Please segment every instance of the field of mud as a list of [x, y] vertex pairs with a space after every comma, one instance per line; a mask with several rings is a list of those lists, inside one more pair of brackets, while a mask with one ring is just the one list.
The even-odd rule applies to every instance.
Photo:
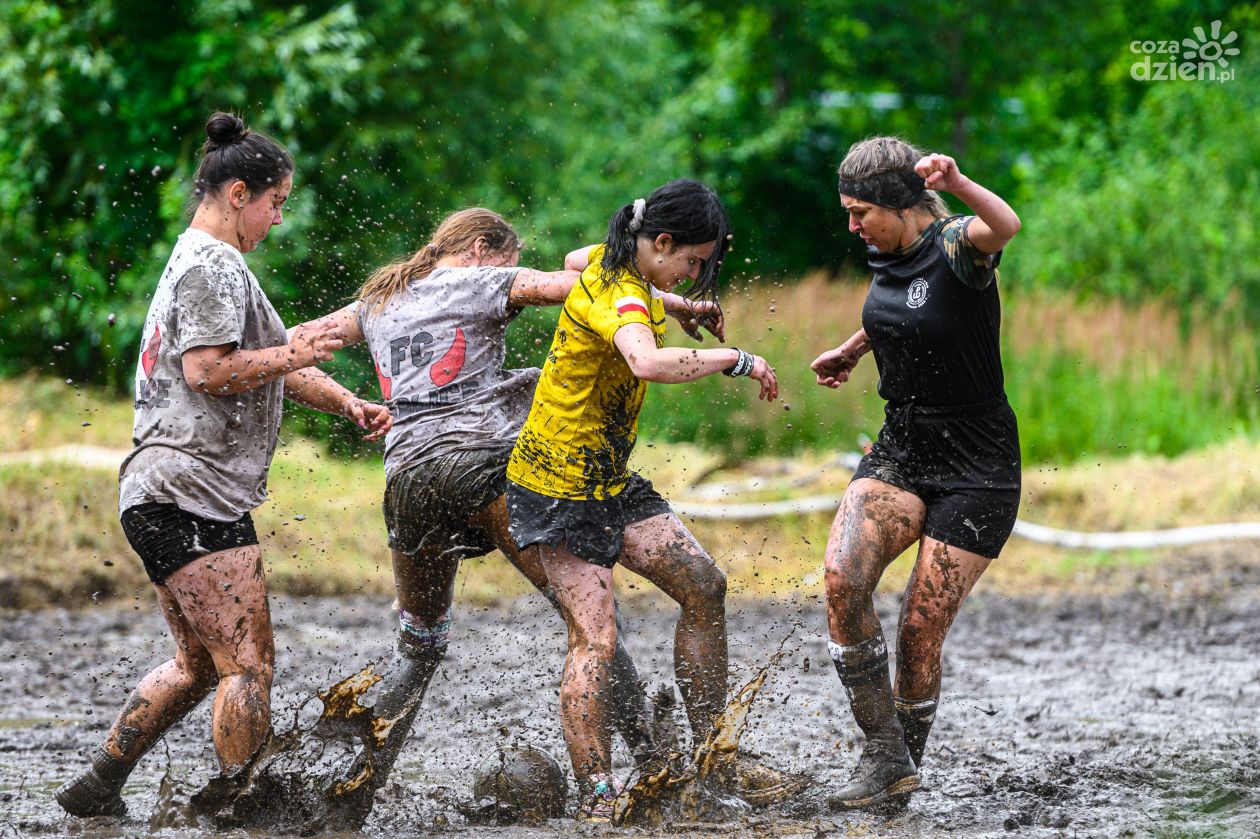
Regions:
[[[1001, 597], [978, 590], [960, 616], [946, 646], [944, 695], [922, 774], [924, 786], [903, 812], [890, 815], [833, 815], [821, 803], [844, 779], [857, 756], [858, 737], [826, 650], [821, 599], [811, 596], [730, 606], [733, 687], [743, 683], [790, 633], [785, 656], [754, 707], [744, 745], [778, 767], [808, 773], [817, 783], [791, 801], [723, 826], [676, 823], [660, 836], [703, 831], [772, 836], [1045, 836], [1260, 837], [1260, 564], [1242, 547], [1211, 563], [1184, 556], [1150, 579], [1134, 579], [1126, 595], [1056, 594]], [[56, 784], [78, 769], [140, 674], [169, 655], [163, 624], [147, 597], [132, 605], [0, 615], [0, 836], [115, 836], [145, 835], [164, 772], [195, 787], [214, 767], [207, 701], [145, 759], [124, 791], [130, 815], [122, 820], [65, 818], [51, 797]], [[451, 649], [389, 786], [382, 790], [364, 834], [382, 837], [455, 832], [506, 837], [568, 835], [574, 823], [562, 820], [529, 828], [467, 827], [454, 804], [467, 796], [474, 767], [500, 744], [528, 742], [565, 759], [557, 715], [557, 689], [564, 653], [561, 623], [538, 597], [500, 608], [457, 611]], [[274, 600], [278, 655], [275, 701], [278, 727], [318, 714], [315, 692], [388, 653], [395, 623], [386, 600], [339, 599]], [[643, 600], [624, 609], [628, 644], [652, 685], [668, 677], [673, 608]], [[887, 597], [879, 603], [888, 630], [898, 603]], [[654, 835], [642, 829], [597, 828], [610, 834]], [[166, 829], [160, 835], [176, 839], [194, 832]]]

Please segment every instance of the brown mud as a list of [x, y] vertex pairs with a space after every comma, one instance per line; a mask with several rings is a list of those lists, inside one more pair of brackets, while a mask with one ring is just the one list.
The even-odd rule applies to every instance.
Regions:
[[[824, 797], [844, 782], [861, 745], [826, 650], [822, 593], [777, 601], [733, 601], [729, 607], [732, 685], [746, 685], [772, 658], [780, 640], [799, 625], [747, 715], [742, 744], [782, 769], [805, 774], [815, 782], [783, 805], [717, 814], [720, 824], [667, 818], [659, 828], [599, 828], [595, 831], [629, 836], [718, 832], [760, 836], [998, 837], [1009, 836], [1260, 837], [1260, 566], [1253, 547], [1238, 545], [1207, 560], [1188, 554], [1129, 582], [1124, 595], [1042, 594], [1003, 598], [980, 587], [965, 604], [945, 645], [942, 703], [926, 752], [922, 789], [900, 813], [838, 814], [827, 811]], [[146, 836], [165, 774], [167, 796], [204, 787], [217, 765], [209, 739], [209, 701], [204, 702], [142, 761], [123, 793], [130, 812], [124, 819], [75, 820], [62, 814], [51, 796], [57, 784], [82, 767], [138, 677], [169, 656], [170, 642], [157, 609], [144, 600], [131, 607], [0, 615], [0, 836]], [[474, 769], [500, 746], [529, 743], [566, 761], [558, 718], [558, 686], [565, 650], [563, 624], [538, 596], [492, 609], [457, 607], [450, 650], [394, 770], [361, 833], [374, 838], [452, 832], [510, 837], [569, 835], [575, 826], [566, 819], [526, 828], [470, 825], [460, 808], [470, 800]], [[348, 598], [301, 600], [278, 598], [273, 602], [277, 649], [274, 704], [277, 729], [317, 727], [323, 709], [315, 694], [374, 661], [387, 662], [396, 631], [387, 599]], [[623, 609], [627, 643], [644, 677], [660, 682], [671, 671], [673, 607], [641, 600]], [[204, 835], [205, 825], [171, 819], [159, 834], [172, 839]], [[875, 602], [888, 633], [900, 605], [895, 597], [879, 597]], [[614, 756], [620, 777], [630, 777], [631, 761], [618, 742]], [[303, 757], [344, 763], [344, 753]], [[261, 835], [230, 828], [224, 835]]]

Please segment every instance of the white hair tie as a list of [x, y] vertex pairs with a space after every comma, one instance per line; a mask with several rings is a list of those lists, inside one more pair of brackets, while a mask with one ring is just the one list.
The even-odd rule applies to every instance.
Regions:
[[628, 226], [629, 233], [637, 233], [642, 225], [644, 215], [646, 206], [646, 199], [640, 198], [633, 201], [633, 216]]

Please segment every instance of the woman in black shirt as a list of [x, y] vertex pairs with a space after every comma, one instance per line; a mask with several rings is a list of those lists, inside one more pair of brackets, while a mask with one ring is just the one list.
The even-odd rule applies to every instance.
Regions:
[[[925, 154], [895, 137], [875, 137], [852, 146], [839, 170], [840, 202], [849, 215], [849, 230], [865, 240], [874, 277], [862, 313], [862, 328], [841, 345], [820, 355], [812, 364], [819, 385], [836, 388], [846, 380], [862, 355], [873, 350], [880, 377], [878, 392], [887, 401], [885, 425], [848, 487], [834, 522], [826, 553], [826, 584], [831, 653], [857, 721], [868, 739], [851, 780], [830, 802], [837, 808], [864, 807], [899, 798], [919, 787], [917, 771], [940, 693], [942, 643], [961, 603], [1012, 532], [1020, 494], [1020, 457], [1016, 419], [1005, 397], [999, 346], [1000, 312], [996, 270], [1003, 248], [1021, 228], [1015, 212], [998, 196], [964, 176], [950, 156]], [[872, 595], [886, 567], [917, 540], [920, 548], [903, 600], [898, 630], [895, 690], [890, 678], [886, 645]], [[952, 192], [975, 215], [950, 215], [937, 191]]]

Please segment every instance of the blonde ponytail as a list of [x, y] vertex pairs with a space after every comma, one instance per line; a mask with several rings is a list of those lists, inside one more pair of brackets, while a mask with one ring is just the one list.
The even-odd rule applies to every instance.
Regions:
[[434, 232], [430, 241], [408, 259], [390, 264], [376, 270], [358, 290], [357, 298], [369, 308], [369, 315], [379, 314], [394, 296], [402, 292], [411, 282], [422, 280], [432, 273], [440, 259], [447, 255], [458, 254], [472, 247], [479, 238], [484, 239], [490, 253], [521, 250], [523, 243], [512, 227], [498, 214], [483, 208], [470, 208], [453, 213], [445, 218]]

